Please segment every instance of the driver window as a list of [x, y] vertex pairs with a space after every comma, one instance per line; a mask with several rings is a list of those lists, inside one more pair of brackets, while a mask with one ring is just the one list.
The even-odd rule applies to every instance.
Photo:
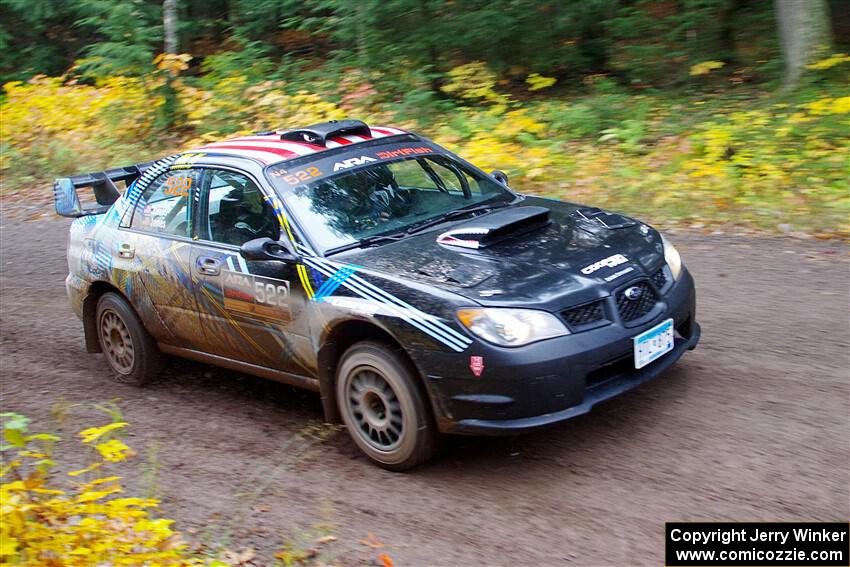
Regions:
[[265, 199], [263, 194], [255, 183], [245, 175], [231, 171], [211, 169], [207, 170], [204, 194], [206, 217], [200, 220], [200, 235], [203, 239], [236, 246], [240, 246], [246, 242], [257, 238], [268, 237], [278, 241], [280, 237], [280, 228], [272, 207]]

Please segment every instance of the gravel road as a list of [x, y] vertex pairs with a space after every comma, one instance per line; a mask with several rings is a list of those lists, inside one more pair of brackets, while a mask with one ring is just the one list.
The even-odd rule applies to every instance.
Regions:
[[[66, 221], [49, 219], [30, 222], [0, 216], [0, 409], [32, 416], [37, 429], [60, 432], [72, 448], [74, 431], [104, 421], [83, 404], [116, 400], [131, 427], [128, 441], [139, 454], [123, 471], [129, 493], [159, 495], [164, 516], [177, 519], [177, 527], [199, 542], [229, 541], [232, 548], [255, 548], [258, 565], [270, 563], [271, 554], [286, 541], [307, 548], [322, 534], [333, 534], [338, 541], [320, 546], [327, 561], [373, 564], [383, 552], [398, 565], [663, 565], [663, 522], [682, 520], [847, 520], [850, 515], [850, 322], [850, 266], [846, 244], [838, 242], [682, 234], [672, 236], [697, 281], [702, 343], [663, 377], [554, 429], [516, 438], [448, 438], [437, 460], [406, 474], [392, 474], [370, 464], [354, 449], [345, 432], [323, 426], [318, 395], [193, 362], [173, 361], [161, 380], [142, 390], [110, 382], [103, 357], [84, 353], [81, 325], [69, 309], [64, 292]], [[83, 457], [68, 450], [69, 463]]]

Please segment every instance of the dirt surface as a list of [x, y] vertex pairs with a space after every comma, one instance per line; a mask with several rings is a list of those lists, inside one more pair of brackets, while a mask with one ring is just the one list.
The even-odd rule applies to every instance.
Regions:
[[194, 539], [256, 549], [263, 565], [285, 541], [306, 548], [323, 533], [338, 537], [322, 557], [347, 564], [374, 561], [386, 552], [397, 565], [663, 565], [663, 522], [681, 520], [848, 520], [850, 389], [849, 266], [846, 244], [830, 242], [686, 235], [672, 236], [697, 281], [702, 343], [663, 377], [554, 429], [516, 438], [448, 438], [436, 460], [405, 475], [382, 471], [360, 456], [344, 432], [323, 427], [319, 396], [272, 382], [189, 362], [173, 361], [161, 380], [143, 389], [112, 383], [102, 356], [84, 353], [81, 326], [68, 307], [64, 290], [66, 221], [0, 219], [0, 311], [2, 395], [0, 410], [29, 414], [37, 429], [61, 432], [70, 448], [74, 430], [106, 422], [92, 410], [72, 404], [115, 400], [131, 425], [128, 442], [139, 451], [134, 464], [124, 467], [129, 492], [140, 495], [154, 492], [163, 500], [162, 512]]

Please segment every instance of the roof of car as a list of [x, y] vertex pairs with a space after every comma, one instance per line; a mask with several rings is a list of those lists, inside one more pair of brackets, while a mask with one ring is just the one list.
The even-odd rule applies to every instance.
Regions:
[[391, 127], [369, 127], [370, 135], [364, 133], [355, 134], [332, 135], [323, 140], [324, 145], [281, 138], [287, 135], [287, 131], [270, 132], [240, 137], [224, 141], [211, 143], [194, 149], [189, 152], [201, 152], [216, 153], [254, 159], [267, 165], [344, 146], [360, 143], [379, 138], [408, 133], [403, 130]]

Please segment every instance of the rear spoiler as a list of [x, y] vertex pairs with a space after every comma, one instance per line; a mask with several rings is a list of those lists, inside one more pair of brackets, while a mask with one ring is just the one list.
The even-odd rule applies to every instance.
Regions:
[[[74, 218], [105, 213], [122, 194], [115, 182], [124, 182], [126, 188], [155, 162], [146, 162], [135, 165], [56, 179], [53, 185], [55, 208], [57, 215]], [[93, 201], [87, 194], [82, 201], [77, 191], [83, 188], [91, 188], [93, 195]]]

